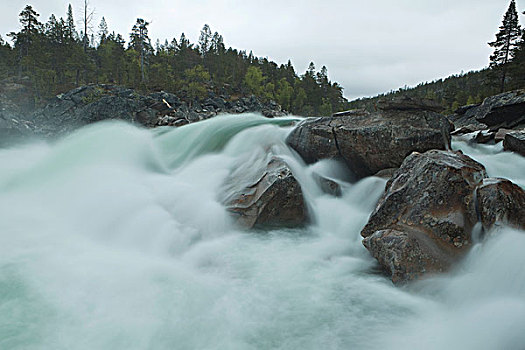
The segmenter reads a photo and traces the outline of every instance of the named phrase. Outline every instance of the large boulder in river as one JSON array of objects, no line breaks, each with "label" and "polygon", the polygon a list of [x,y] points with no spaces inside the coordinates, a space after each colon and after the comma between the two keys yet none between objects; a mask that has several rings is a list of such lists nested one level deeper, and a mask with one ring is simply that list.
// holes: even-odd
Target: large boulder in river
[{"label": "large boulder in river", "polygon": [[509,225],[525,230],[525,193],[520,187],[504,179],[489,179],[483,166],[460,152],[448,152],[433,150],[423,154],[419,153],[412,153],[388,182],[384,193],[361,233],[364,245],[390,275],[394,283],[406,282],[420,277],[426,274],[445,271],[455,262],[461,258],[471,245],[473,228],[479,221],[487,232],[497,225]]},{"label": "large boulder in river", "polygon": [[444,149],[450,147],[450,133],[452,126],[445,117],[433,111],[409,109],[395,109],[391,109],[370,113],[361,111],[340,116],[316,118],[309,118],[300,123],[290,134],[287,139],[287,143],[300,154],[307,163],[312,163],[325,158],[341,158],[358,179],[372,175],[383,169],[399,167],[407,155],[414,151],[424,152],[431,149]]},{"label": "large boulder in river", "polygon": [[501,128],[499,127],[512,128],[525,122],[525,89],[507,92],[486,98],[480,106],[476,108],[475,113],[476,120],[491,127]]},{"label": "large boulder in river", "polygon": [[506,134],[503,141],[503,146],[505,150],[515,152],[525,157],[525,131],[517,131],[511,132]]},{"label": "large boulder in river", "polygon": [[280,158],[272,157],[265,168],[259,170],[245,178],[235,176],[231,179],[227,197],[224,202],[228,210],[232,215],[239,226],[246,228],[272,226],[295,226],[303,224],[306,220],[307,212],[302,190],[287,164]]},{"label": "large boulder in river", "polygon": [[511,226],[521,229],[525,229],[525,191],[520,187],[506,179],[496,178],[486,178],[476,190],[476,207],[478,211],[478,218],[482,224],[485,230],[490,230],[494,226],[500,224]]},{"label": "large boulder in river", "polygon": [[[417,278],[425,273],[443,271],[461,256],[470,242],[470,232],[477,220],[473,195],[475,189],[487,175],[483,166],[459,152],[457,153],[433,150],[425,153],[412,153],[403,163],[401,167],[387,183],[385,192],[361,233],[364,238],[363,244],[391,274],[394,282],[403,282]],[[410,252],[405,250],[415,248]]]}]

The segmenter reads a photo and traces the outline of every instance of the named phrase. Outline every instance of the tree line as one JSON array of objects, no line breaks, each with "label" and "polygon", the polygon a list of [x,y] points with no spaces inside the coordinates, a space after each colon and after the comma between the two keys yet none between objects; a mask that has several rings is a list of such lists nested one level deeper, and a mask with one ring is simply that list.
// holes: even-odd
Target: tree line
[{"label": "tree line", "polygon": [[490,63],[488,68],[478,71],[474,71],[451,76],[447,78],[419,84],[415,87],[406,87],[371,98],[365,98],[349,102],[349,107],[373,110],[378,99],[387,98],[392,98],[396,96],[405,96],[434,99],[440,102],[445,108],[447,113],[451,113],[461,106],[471,104],[476,104],[482,102],[484,98],[499,93],[516,89],[525,88],[525,32],[519,24],[519,16],[516,6],[515,0],[511,0],[500,27],[495,40],[487,44],[495,50],[490,57]]},{"label": "tree line", "polygon": [[39,14],[29,4],[19,13],[20,31],[7,34],[12,44],[0,37],[0,79],[16,76],[28,76],[31,80],[38,100],[43,101],[55,95],[81,85],[93,83],[105,83],[123,85],[146,93],[161,90],[173,93],[189,101],[205,99],[211,94],[226,96],[233,99],[252,94],[264,101],[274,100],[291,113],[308,116],[325,115],[344,109],[347,103],[343,95],[343,88],[336,82],[330,81],[326,67],[317,70],[313,61],[305,73],[300,75],[296,72],[291,62],[279,65],[265,58],[259,58],[245,51],[226,47],[223,37],[205,24],[201,31],[198,43],[191,43],[183,32],[180,38],[152,44],[148,34],[149,23],[142,18],[138,18],[126,41],[122,35],[109,31],[106,20],[103,16],[96,33],[88,33],[88,23],[91,19],[91,14],[85,0],[83,11],[83,30],[78,31],[75,25],[72,6],[68,6],[65,19],[51,15],[46,23],[39,22]]}]

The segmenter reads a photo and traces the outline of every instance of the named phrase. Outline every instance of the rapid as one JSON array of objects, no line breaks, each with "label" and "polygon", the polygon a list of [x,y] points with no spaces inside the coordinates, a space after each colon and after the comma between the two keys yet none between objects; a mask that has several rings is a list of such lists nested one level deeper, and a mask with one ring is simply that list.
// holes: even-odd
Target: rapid
[{"label": "rapid", "polygon": [[[386,180],[372,176],[355,183],[343,181],[350,175],[334,161],[325,160],[308,166],[284,143],[295,117],[268,119],[252,114],[239,116],[225,115],[175,129],[168,128],[144,129],[121,122],[104,122],[90,125],[56,141],[34,141],[0,149],[0,349],[114,349],[488,349],[525,349],[525,233],[503,228],[486,236],[452,273],[395,288],[361,243],[360,232],[385,187]],[[236,227],[221,202],[228,188],[226,182],[232,172],[247,172],[258,163],[263,163],[269,155],[278,155],[287,161],[304,192],[312,222],[302,228],[244,231]],[[506,177],[525,188],[525,169],[523,159],[496,146],[472,145],[457,139],[452,145],[484,164],[489,175]],[[313,179],[314,172],[339,180],[342,190],[341,198],[324,194]]]}]

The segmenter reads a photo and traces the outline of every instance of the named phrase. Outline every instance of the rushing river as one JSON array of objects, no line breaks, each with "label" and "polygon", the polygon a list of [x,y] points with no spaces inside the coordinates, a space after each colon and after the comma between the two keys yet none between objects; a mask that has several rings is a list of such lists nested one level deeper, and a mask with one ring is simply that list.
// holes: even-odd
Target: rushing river
[{"label": "rushing river", "polygon": [[[359,234],[387,182],[374,176],[353,184],[342,184],[343,196],[338,198],[323,194],[311,177],[314,172],[342,179],[345,175],[335,162],[323,161],[307,167],[284,143],[291,119],[267,119],[254,115],[219,117],[176,129],[147,130],[116,122],[91,125],[55,142],[36,141],[0,150],[0,349],[83,349],[87,350],[182,349],[525,349],[525,233],[504,229],[473,248],[463,263],[451,274],[395,288],[362,245]],[[266,158],[268,152],[284,157],[301,183],[313,221],[306,228],[251,232],[236,229],[221,202],[228,175]],[[484,164],[491,176],[504,176],[525,187],[525,161],[522,157],[501,150],[501,146],[470,146],[458,140],[453,145]]]}]

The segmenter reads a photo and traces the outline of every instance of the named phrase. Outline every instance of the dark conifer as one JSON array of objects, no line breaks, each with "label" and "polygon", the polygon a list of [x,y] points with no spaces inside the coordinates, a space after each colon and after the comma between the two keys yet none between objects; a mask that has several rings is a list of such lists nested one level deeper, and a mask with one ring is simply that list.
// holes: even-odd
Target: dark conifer
[{"label": "dark conifer", "polygon": [[505,82],[507,70],[507,63],[511,61],[514,55],[515,49],[518,45],[521,33],[516,7],[515,0],[512,0],[507,11],[504,16],[503,22],[500,27],[500,31],[496,34],[496,41],[488,43],[490,46],[495,48],[494,54],[490,56],[490,68],[499,71],[500,79],[500,89],[503,93],[505,86]]}]

